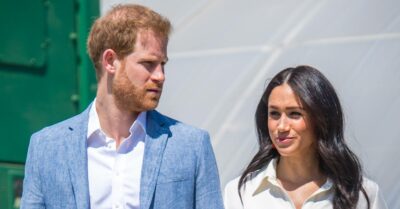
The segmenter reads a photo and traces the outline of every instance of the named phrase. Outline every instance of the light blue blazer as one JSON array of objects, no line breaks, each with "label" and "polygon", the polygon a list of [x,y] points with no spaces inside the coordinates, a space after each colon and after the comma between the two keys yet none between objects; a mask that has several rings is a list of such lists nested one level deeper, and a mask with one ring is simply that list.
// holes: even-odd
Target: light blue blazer
[{"label": "light blue blazer", "polygon": [[[147,115],[147,133],[145,141],[145,148],[141,178],[140,193],[140,209],[223,209],[219,178],[215,159],[208,133],[162,115],[156,111],[149,111]],[[82,113],[74,117],[44,129],[32,135],[29,147],[25,170],[22,201],[21,209],[90,209],[88,182],[87,151],[87,132],[89,108]]]}]

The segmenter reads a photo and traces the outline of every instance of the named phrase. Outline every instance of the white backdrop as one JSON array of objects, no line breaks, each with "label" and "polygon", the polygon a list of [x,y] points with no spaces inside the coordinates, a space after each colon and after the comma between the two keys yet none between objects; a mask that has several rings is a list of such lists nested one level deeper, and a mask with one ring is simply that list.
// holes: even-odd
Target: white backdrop
[{"label": "white backdrop", "polygon": [[305,64],[314,66],[322,71],[335,86],[342,102],[346,117],[346,136],[350,145],[361,159],[365,169],[365,175],[379,183],[389,208],[400,208],[400,162],[400,66],[400,1],[396,0],[243,0],[157,0],[138,1],[102,0],[102,13],[115,3],[134,2],[149,6],[169,18],[175,27],[169,45],[169,62],[166,67],[167,78],[162,99],[158,111],[209,131],[218,163],[222,188],[231,179],[239,175],[254,154],[257,148],[254,121],[255,108],[268,79],[283,68]]}]

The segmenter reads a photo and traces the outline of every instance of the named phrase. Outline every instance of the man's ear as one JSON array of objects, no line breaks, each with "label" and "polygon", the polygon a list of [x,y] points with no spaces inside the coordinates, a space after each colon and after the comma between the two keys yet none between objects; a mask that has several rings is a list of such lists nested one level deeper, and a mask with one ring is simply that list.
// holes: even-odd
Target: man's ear
[{"label": "man's ear", "polygon": [[106,73],[115,74],[115,71],[116,73],[118,63],[119,63],[117,55],[115,51],[111,49],[107,49],[103,52],[101,60],[102,66]]}]

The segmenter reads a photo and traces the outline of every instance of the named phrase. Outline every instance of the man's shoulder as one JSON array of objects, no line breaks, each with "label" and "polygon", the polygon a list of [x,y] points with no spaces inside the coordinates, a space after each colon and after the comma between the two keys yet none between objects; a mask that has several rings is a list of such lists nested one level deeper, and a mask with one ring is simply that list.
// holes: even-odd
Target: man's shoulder
[{"label": "man's shoulder", "polygon": [[81,129],[85,127],[81,127],[85,120],[87,121],[86,111],[84,112],[79,114],[59,122],[49,126],[45,127],[42,129],[36,132],[32,135],[32,139],[37,138],[45,139],[60,138],[73,131],[77,129]]},{"label": "man's shoulder", "polygon": [[153,115],[153,119],[158,120],[160,124],[161,123],[163,127],[167,129],[170,135],[170,139],[174,139],[171,141],[173,141],[185,144],[185,142],[192,144],[193,143],[203,143],[206,141],[210,141],[210,137],[208,132],[207,131],[180,121],[178,120],[162,114],[156,111],[151,111],[150,115]]},{"label": "man's shoulder", "polygon": [[169,127],[172,132],[177,131],[186,133],[191,134],[208,134],[207,131],[189,124],[183,122],[173,118],[165,115],[157,111],[151,111],[151,113],[149,114],[153,115],[153,117],[161,122],[165,125]]}]

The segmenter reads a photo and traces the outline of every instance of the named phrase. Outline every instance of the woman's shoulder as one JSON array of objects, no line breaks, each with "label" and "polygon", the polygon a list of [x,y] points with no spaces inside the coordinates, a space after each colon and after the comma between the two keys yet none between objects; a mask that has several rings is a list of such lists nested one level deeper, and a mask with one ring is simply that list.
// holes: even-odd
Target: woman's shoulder
[{"label": "woman's shoulder", "polygon": [[224,192],[224,204],[225,208],[230,209],[242,209],[242,206],[238,190],[238,185],[240,177],[240,176],[228,182],[225,187]]},{"label": "woman's shoulder", "polygon": [[233,193],[238,191],[238,186],[240,178],[240,176],[237,177],[231,180],[226,184],[225,188],[224,192],[225,190],[225,193]]},{"label": "woman's shoulder", "polygon": [[[267,163],[261,168],[246,175],[245,179],[242,183],[241,187],[241,192],[245,192],[243,190],[247,189],[252,190],[256,189],[262,182],[266,177],[272,178],[276,178],[276,163],[273,159],[271,161]],[[238,191],[238,187],[240,180],[241,176],[238,176],[227,183],[225,187],[225,191]]]},{"label": "woman's shoulder", "polygon": [[379,191],[379,187],[377,183],[374,181],[366,177],[363,177],[363,187],[369,195],[371,193],[377,193],[375,192]]},{"label": "woman's shoulder", "polygon": [[251,174],[250,174],[246,181],[242,182],[242,184],[240,188],[240,196],[239,193],[239,184],[241,176],[239,176],[233,179],[226,184],[224,191],[224,196],[228,199],[240,199],[240,197],[245,198],[250,194],[254,192],[254,191],[258,185],[258,179],[255,177],[259,177],[258,175],[254,175],[257,173],[253,173]]},{"label": "woman's shoulder", "polygon": [[[366,177],[363,177],[363,187],[367,195],[372,209],[387,209],[387,206],[379,187],[379,185],[374,181]],[[365,204],[366,202],[365,196],[360,194],[360,199],[359,204]]]}]

